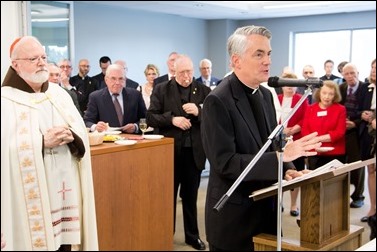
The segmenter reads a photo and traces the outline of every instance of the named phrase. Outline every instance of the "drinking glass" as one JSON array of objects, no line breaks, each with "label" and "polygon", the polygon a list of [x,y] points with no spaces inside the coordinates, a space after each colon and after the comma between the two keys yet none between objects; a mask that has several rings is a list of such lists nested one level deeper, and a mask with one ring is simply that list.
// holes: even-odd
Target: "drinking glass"
[{"label": "drinking glass", "polygon": [[142,136],[144,139],[144,134],[146,131],[148,127],[147,125],[146,118],[141,118],[139,122],[139,126],[141,131],[142,131]]}]

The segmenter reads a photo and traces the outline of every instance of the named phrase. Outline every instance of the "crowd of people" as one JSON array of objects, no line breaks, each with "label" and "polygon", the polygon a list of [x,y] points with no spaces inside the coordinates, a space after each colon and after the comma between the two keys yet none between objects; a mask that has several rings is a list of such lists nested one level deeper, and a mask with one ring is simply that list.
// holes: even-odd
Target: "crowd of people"
[{"label": "crowd of people", "polygon": [[[208,159],[210,167],[205,208],[205,229],[209,250],[254,250],[252,237],[261,233],[277,235],[277,211],[281,211],[275,196],[254,202],[249,197],[251,192],[271,185],[278,180],[278,163],[277,146],[270,146],[236,189],[220,212],[213,211],[214,206],[229,189],[260,150],[277,125],[285,122],[283,134],[292,138],[283,150],[283,177],[289,181],[306,173],[302,170],[313,170],[335,159],[348,163],[375,157],[376,61],[372,62],[367,84],[359,80],[357,66],[347,62],[338,65],[339,77],[332,74],[335,62],[326,59],[324,66],[323,85],[314,91],[287,122],[286,119],[306,89],[289,87],[273,90],[266,88],[271,62],[271,32],[263,26],[246,26],[238,28],[228,39],[227,46],[232,71],[221,80],[212,75],[212,62],[205,58],[199,62],[200,77],[194,78],[194,63],[188,55],[171,52],[167,58],[168,73],[160,76],[159,67],[148,63],[144,71],[146,82],[141,85],[127,77],[128,66],[124,60],[112,61],[107,55],[98,59],[102,71],[93,77],[89,77],[90,64],[87,59],[79,59],[77,75],[72,76],[72,64],[67,58],[55,63],[49,62],[44,48],[35,37],[27,36],[15,40],[10,49],[11,64],[2,84],[1,101],[2,118],[1,135],[2,249],[15,250],[98,250],[98,243],[90,151],[87,130],[102,132],[111,127],[120,128],[123,133],[140,134],[139,120],[143,117],[154,132],[174,139],[174,224],[175,228],[177,200],[182,200],[185,243],[197,250],[204,250],[208,247],[200,237],[198,225],[197,197],[202,172]],[[351,183],[355,186],[350,207],[361,208],[364,203],[365,167],[351,171]],[[376,213],[376,174],[375,163],[367,166],[367,181],[371,208],[360,221],[370,221]],[[298,201],[299,187],[291,190],[290,216],[300,216]],[[302,74],[304,78],[315,77],[315,71],[311,65],[305,65]],[[282,74],[283,78],[298,78],[288,67]],[[331,147],[330,151],[320,152],[318,147]]]}]

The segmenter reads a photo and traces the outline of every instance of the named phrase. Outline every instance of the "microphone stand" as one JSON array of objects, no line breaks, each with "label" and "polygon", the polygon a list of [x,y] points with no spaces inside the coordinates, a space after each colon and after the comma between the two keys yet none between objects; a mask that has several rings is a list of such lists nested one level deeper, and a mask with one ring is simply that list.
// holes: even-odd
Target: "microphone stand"
[{"label": "microphone stand", "polygon": [[312,92],[312,86],[308,84],[305,92],[302,96],[298,102],[290,112],[287,117],[282,124],[277,125],[273,131],[268,138],[266,142],[251,161],[230,188],[221,198],[216,204],[213,209],[214,211],[219,212],[227,201],[231,195],[241,182],[254,166],[256,163],[271,144],[274,139],[277,143],[279,155],[278,156],[278,193],[277,191],[278,199],[278,204],[279,208],[277,212],[277,251],[281,251],[281,233],[282,193],[283,152],[284,147],[286,142],[285,139],[285,135],[282,133],[284,126],[290,119],[298,109],[304,101]]}]

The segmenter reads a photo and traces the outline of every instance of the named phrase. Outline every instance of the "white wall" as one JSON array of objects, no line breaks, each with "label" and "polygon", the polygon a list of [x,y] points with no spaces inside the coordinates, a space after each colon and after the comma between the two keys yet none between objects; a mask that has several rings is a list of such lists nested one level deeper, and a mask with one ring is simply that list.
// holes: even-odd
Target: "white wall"
[{"label": "white wall", "polygon": [[21,1],[1,1],[1,53],[2,51],[1,60],[1,83],[2,83],[6,73],[11,63],[9,53],[10,46],[15,39],[23,35],[21,9],[22,11]]},{"label": "white wall", "polygon": [[75,48],[72,74],[76,75],[78,71],[78,61],[83,58],[88,59],[91,65],[89,76],[97,75],[101,70],[98,61],[101,56],[109,56],[113,62],[118,59],[126,60],[129,70],[126,77],[143,84],[147,81],[143,72],[147,64],[152,63],[158,66],[161,75],[167,73],[167,65],[166,63],[169,53],[173,51],[189,55],[194,63],[194,76],[199,77],[198,63],[202,58],[207,57],[208,46],[208,36],[207,23],[205,20],[181,17],[182,16],[135,11],[109,6],[91,5],[84,2],[74,1],[74,26]]},{"label": "white wall", "polygon": [[[198,19],[186,18],[180,16],[149,13],[118,8],[93,5],[78,1],[74,1],[74,22],[75,28],[74,35],[73,66],[74,64],[73,74],[77,74],[77,61],[81,58],[88,58],[92,66],[89,75],[99,74],[98,58],[107,54],[112,60],[123,59],[127,61],[129,69],[129,77],[142,84],[146,81],[143,72],[146,64],[151,63],[157,64],[162,75],[167,72],[166,62],[167,56],[173,50],[190,55],[195,63],[195,77],[199,75],[198,64],[203,57],[211,59],[213,63],[213,75],[221,78],[228,70],[228,57],[226,49],[226,42],[229,35],[239,26],[254,24],[266,26],[273,34],[271,45],[273,49],[273,63],[271,67],[271,75],[279,75],[283,67],[289,64],[290,47],[289,40],[292,33],[306,31],[318,31],[368,28],[375,27],[376,21],[376,11],[297,17],[247,20],[240,21],[228,20],[215,20],[207,21]],[[2,28],[1,49],[3,53],[1,61],[2,71],[2,78],[9,66],[9,47],[13,40],[22,34],[21,23],[22,18],[20,13],[21,7],[19,1],[5,2],[1,1],[2,11]]]}]

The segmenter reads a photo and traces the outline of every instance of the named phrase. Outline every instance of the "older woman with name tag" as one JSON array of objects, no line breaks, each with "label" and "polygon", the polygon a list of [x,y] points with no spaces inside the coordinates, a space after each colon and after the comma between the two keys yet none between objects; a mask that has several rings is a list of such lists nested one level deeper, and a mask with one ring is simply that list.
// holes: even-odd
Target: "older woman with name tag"
[{"label": "older woman with name tag", "polygon": [[304,136],[317,131],[320,138],[322,143],[321,147],[317,149],[318,155],[314,156],[308,157],[308,165],[311,170],[315,169],[337,158],[341,162],[345,162],[345,143],[346,121],[346,110],[343,105],[339,104],[341,97],[338,85],[333,81],[324,81],[323,86],[317,90],[313,96],[316,102],[309,106],[306,110],[301,131],[303,137]]}]

